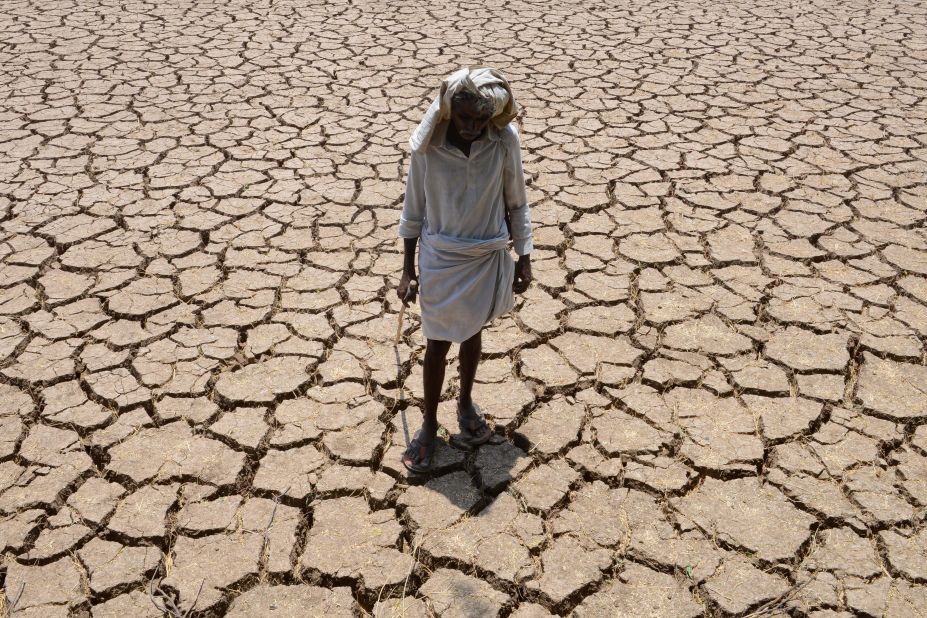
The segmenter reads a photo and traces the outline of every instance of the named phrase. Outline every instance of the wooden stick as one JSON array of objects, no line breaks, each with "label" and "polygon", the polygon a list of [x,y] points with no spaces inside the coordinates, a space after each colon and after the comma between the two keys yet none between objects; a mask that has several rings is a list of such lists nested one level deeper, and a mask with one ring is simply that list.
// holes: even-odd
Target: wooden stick
[{"label": "wooden stick", "polygon": [[403,303],[399,310],[398,319],[397,329],[394,342],[394,345],[398,346],[401,337],[403,322],[404,314],[406,307],[405,303]]},{"label": "wooden stick", "polygon": [[[407,305],[406,301],[404,299],[398,315],[397,331],[395,336],[394,345],[398,346],[401,337],[404,315]],[[409,286],[409,290],[413,292],[417,291],[417,281],[411,280]]]}]

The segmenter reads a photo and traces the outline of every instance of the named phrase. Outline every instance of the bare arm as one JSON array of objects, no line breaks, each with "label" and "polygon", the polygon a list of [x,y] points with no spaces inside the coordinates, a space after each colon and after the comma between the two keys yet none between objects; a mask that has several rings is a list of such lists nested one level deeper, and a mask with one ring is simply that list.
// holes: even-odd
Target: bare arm
[{"label": "bare arm", "polygon": [[397,295],[404,304],[411,302],[415,302],[416,294],[416,288],[411,286],[410,282],[419,280],[415,268],[415,257],[418,239],[416,238],[404,238],[404,262],[403,269],[399,284],[397,288]]}]

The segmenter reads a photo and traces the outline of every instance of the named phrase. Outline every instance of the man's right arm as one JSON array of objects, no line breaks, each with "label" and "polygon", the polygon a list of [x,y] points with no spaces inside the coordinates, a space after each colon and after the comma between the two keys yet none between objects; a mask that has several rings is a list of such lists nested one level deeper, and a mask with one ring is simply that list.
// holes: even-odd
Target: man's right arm
[{"label": "man's right arm", "polygon": [[415,257],[417,242],[417,238],[406,238],[404,241],[404,260],[403,269],[397,291],[397,297],[406,304],[410,302],[415,302],[417,288],[413,288],[410,292],[410,285],[413,280],[417,283],[418,277],[415,270]]},{"label": "man's right arm", "polygon": [[415,266],[415,260],[418,238],[404,238],[404,253],[403,274],[407,275],[412,279],[417,279],[417,276]]},{"label": "man's right arm", "polygon": [[420,236],[425,216],[425,190],[424,186],[425,168],[425,163],[423,155],[413,152],[411,157],[402,212],[400,216],[398,236],[405,239],[416,239]]},{"label": "man's right arm", "polygon": [[414,292],[408,296],[410,282],[418,279],[415,263],[417,244],[422,228],[425,216],[424,165],[424,159],[422,155],[413,152],[411,158],[407,181],[403,208],[399,223],[399,236],[403,238],[404,252],[403,269],[399,285],[397,289],[397,294],[401,300],[414,302]]}]

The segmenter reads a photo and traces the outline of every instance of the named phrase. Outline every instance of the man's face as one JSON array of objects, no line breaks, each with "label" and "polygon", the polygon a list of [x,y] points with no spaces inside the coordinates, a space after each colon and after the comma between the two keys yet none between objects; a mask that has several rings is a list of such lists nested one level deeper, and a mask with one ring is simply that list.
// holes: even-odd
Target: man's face
[{"label": "man's face", "polygon": [[470,101],[454,102],[451,113],[451,119],[457,132],[463,140],[471,142],[479,138],[491,119],[491,113],[487,111],[478,109],[476,105]]}]

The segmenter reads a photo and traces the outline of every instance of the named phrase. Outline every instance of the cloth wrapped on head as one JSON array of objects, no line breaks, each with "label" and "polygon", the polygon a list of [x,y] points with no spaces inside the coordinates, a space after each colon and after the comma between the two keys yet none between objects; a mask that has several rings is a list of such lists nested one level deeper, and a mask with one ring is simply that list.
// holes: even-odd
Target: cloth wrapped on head
[{"label": "cloth wrapped on head", "polygon": [[494,101],[495,107],[491,122],[496,128],[500,129],[508,124],[520,111],[516,103],[508,82],[502,73],[492,68],[467,69],[463,68],[448,76],[442,83],[439,93],[426,112],[424,117],[413,133],[409,141],[412,152],[419,152],[427,147],[436,128],[441,122],[450,118],[451,114],[452,100],[455,94],[461,91],[468,91],[479,96],[490,98]]}]

